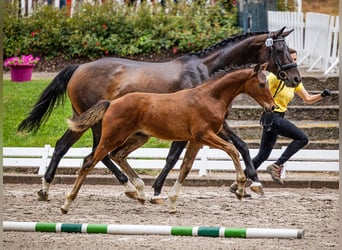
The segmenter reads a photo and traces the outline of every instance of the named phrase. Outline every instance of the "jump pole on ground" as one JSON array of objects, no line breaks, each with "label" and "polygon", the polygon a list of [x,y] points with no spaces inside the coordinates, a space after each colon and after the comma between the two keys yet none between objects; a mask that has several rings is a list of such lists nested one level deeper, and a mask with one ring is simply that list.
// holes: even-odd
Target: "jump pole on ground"
[{"label": "jump pole on ground", "polygon": [[127,235],[162,235],[185,236],[223,237],[230,238],[295,238],[300,239],[304,237],[304,230],[300,229],[286,229],[264,228],[236,228],[218,227],[174,226],[150,225],[136,225],[114,224],[89,224],[85,223],[81,224],[71,223],[56,223],[34,222],[17,222],[3,221],[3,231],[39,232],[49,232],[88,233],[116,234]]}]

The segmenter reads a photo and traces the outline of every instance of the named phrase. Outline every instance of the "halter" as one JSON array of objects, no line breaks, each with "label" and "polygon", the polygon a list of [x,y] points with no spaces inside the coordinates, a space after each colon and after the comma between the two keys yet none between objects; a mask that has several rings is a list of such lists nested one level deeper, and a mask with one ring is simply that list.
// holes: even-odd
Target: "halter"
[{"label": "halter", "polygon": [[277,71],[276,75],[278,79],[283,80],[283,81],[287,79],[287,75],[284,71],[293,67],[297,67],[297,64],[295,63],[290,63],[282,65],[281,66],[280,62],[273,49],[273,44],[276,42],[285,41],[285,39],[283,38],[274,39],[270,37],[270,33],[269,35],[265,42],[266,47],[269,48],[270,55],[272,55],[274,61],[277,67]]}]

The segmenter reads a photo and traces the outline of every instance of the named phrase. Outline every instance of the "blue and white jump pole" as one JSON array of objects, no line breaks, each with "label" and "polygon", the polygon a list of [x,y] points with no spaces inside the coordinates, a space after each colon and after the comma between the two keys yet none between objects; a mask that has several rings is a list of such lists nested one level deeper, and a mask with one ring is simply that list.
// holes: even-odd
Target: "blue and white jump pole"
[{"label": "blue and white jump pole", "polygon": [[304,237],[304,230],[300,229],[284,229],[262,228],[232,228],[220,227],[174,226],[150,225],[144,225],[98,224],[89,224],[85,223],[81,224],[69,223],[55,223],[33,222],[15,222],[3,221],[3,231],[39,232],[54,232],[83,233],[121,234],[124,235],[162,235],[185,236],[198,236],[215,237],[238,238],[295,238],[300,239]]}]

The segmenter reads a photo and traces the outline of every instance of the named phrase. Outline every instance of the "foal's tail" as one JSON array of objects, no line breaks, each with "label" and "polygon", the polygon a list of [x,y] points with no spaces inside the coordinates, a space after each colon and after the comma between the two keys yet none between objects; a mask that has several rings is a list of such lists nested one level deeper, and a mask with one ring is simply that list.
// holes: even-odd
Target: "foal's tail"
[{"label": "foal's tail", "polygon": [[78,132],[84,132],[96,123],[102,119],[106,111],[110,104],[110,101],[104,100],[106,101],[101,101],[96,104],[84,112],[80,115],[72,118],[73,119],[67,119],[68,127],[72,130]]},{"label": "foal's tail", "polygon": [[64,103],[67,86],[69,81],[73,74],[80,65],[72,65],[63,69],[52,81],[42,93],[40,97],[27,117],[20,123],[18,127],[18,131],[36,132],[43,123],[47,121],[56,105],[57,107],[60,103]]}]

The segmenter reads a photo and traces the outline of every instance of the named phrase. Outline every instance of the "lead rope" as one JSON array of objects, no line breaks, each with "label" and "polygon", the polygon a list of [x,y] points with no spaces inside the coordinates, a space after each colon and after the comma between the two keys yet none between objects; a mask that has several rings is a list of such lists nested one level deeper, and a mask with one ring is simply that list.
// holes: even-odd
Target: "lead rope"
[{"label": "lead rope", "polygon": [[[271,131],[271,127],[273,123],[273,112],[268,112],[264,111],[260,119],[260,124],[265,128],[267,132]],[[281,79],[276,90],[273,96],[273,98],[280,92],[282,91],[285,86],[284,80],[283,82]]]}]

